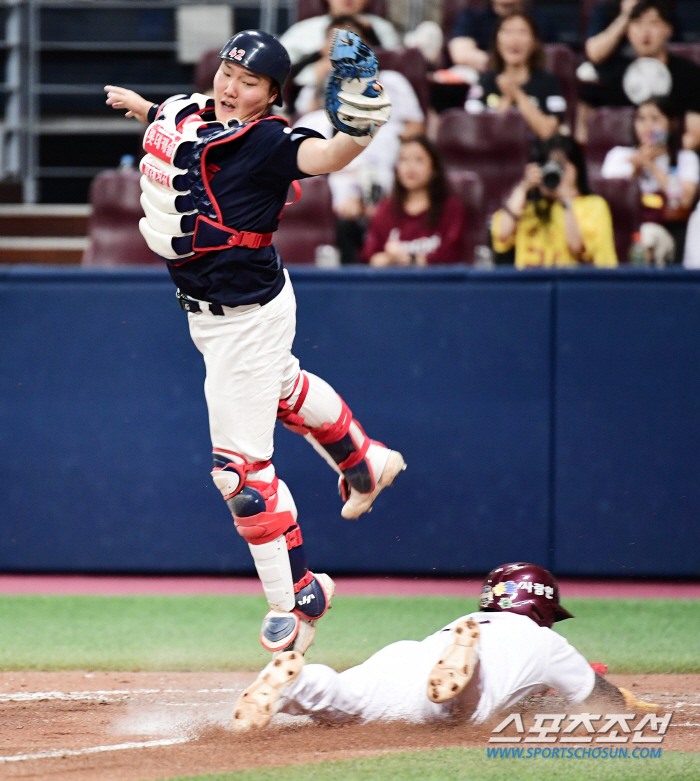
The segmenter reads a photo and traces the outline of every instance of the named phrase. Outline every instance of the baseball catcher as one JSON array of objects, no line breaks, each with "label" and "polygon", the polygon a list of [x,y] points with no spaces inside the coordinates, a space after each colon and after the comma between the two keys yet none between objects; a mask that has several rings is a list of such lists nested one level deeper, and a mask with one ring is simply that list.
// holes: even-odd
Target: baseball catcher
[{"label": "baseball catcher", "polygon": [[166,262],[182,309],[188,312],[190,333],[206,364],[205,390],[213,451],[213,479],[232,513],[237,530],[249,547],[270,608],[262,623],[261,644],[275,654],[290,649],[302,655],[313,641],[316,622],[329,608],[335,585],[329,576],[310,572],[295,505],[287,485],[276,476],[272,461],[275,420],[304,436],[338,473],[344,518],[353,519],[370,510],[375,497],[406,467],[401,454],[369,438],[342,398],[321,378],[302,370],[292,352],[296,321],[294,292],[273,241],[290,184],[298,191],[297,179],[338,171],[359,154],[390,115],[390,100],[376,80],[377,60],[353,33],[338,31],[331,54],[335,70],[328,89],[328,115],[340,132],[330,141],[311,130],[290,128],[285,120],[270,113],[278,105],[291,68],[287,52],[276,38],[260,30],[236,33],[222,48],[212,99],[200,94],[175,96],[156,106],[130,90],[107,86],[107,104],[149,123],[144,138],[145,157],[140,161],[143,217],[139,227],[150,248]]},{"label": "baseball catcher", "polygon": [[571,704],[604,704],[621,709],[654,710],[656,706],[636,700],[628,691],[615,687],[594,671],[582,655],[551,628],[554,622],[574,617],[560,605],[557,581],[547,570],[530,563],[513,563],[495,568],[485,579],[478,612],[463,616],[420,642],[400,641],[383,648],[362,664],[340,673],[322,664],[305,665],[302,655],[292,652],[282,654],[263,670],[257,680],[241,695],[235,707],[233,726],[239,733],[267,725],[275,712],[310,715],[316,719],[340,721],[355,717],[364,722],[401,720],[416,723],[437,721],[458,716],[478,724],[529,695],[554,688]]}]

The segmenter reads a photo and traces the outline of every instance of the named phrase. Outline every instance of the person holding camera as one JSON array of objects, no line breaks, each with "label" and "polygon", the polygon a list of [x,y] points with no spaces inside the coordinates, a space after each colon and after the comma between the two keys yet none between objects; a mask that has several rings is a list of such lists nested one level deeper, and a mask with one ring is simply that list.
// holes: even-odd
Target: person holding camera
[{"label": "person holding camera", "polygon": [[616,267],[617,261],[610,208],[604,198],[590,193],[584,157],[581,148],[571,137],[558,135],[542,145],[539,161],[528,164],[522,180],[514,189],[501,209],[496,212],[492,220],[491,235],[494,251],[501,255],[514,252],[514,264],[518,268],[588,265],[599,267]]}]

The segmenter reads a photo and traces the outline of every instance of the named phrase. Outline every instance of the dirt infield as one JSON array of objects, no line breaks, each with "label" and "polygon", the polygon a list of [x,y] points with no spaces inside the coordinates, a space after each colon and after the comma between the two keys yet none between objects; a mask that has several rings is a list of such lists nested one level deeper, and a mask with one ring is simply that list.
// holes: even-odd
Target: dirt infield
[{"label": "dirt infield", "polygon": [[[172,776],[378,755],[387,752],[458,746],[485,747],[493,724],[477,728],[458,723],[435,726],[408,726],[404,724],[319,726],[304,719],[278,716],[267,731],[252,737],[234,737],[229,728],[233,705],[240,691],[255,677],[252,673],[64,672],[41,673],[9,672],[0,675],[0,779],[76,781],[133,781],[168,778]],[[654,700],[662,706],[661,713],[673,711],[674,715],[662,749],[694,751],[700,750],[700,675],[609,675],[611,681],[632,690],[638,698]],[[531,698],[520,710],[531,713],[564,712],[557,696]]]}]

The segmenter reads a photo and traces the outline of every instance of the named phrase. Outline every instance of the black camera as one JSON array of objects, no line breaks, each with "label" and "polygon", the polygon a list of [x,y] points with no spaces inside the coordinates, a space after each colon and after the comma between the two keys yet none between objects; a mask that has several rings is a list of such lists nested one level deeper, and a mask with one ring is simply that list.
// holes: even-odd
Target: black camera
[{"label": "black camera", "polygon": [[561,164],[553,160],[549,160],[541,167],[542,179],[542,183],[544,187],[551,191],[555,190],[561,182],[564,173],[564,169]]}]

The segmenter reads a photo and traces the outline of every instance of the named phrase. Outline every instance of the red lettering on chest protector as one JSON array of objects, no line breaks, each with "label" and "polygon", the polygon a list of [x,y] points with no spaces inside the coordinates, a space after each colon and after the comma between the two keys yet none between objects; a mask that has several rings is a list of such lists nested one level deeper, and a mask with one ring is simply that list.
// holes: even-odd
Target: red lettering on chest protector
[{"label": "red lettering on chest protector", "polygon": [[169,174],[147,161],[141,161],[141,170],[143,174],[156,183],[170,188],[171,178]]},{"label": "red lettering on chest protector", "polygon": [[176,131],[164,128],[161,123],[153,123],[148,127],[144,140],[144,147],[145,151],[166,162],[172,164],[174,154],[178,144],[182,141],[182,135]]},{"label": "red lettering on chest protector", "polygon": [[213,163],[209,163],[206,167],[206,171],[207,175],[211,178],[215,174],[221,170],[221,167]]}]

